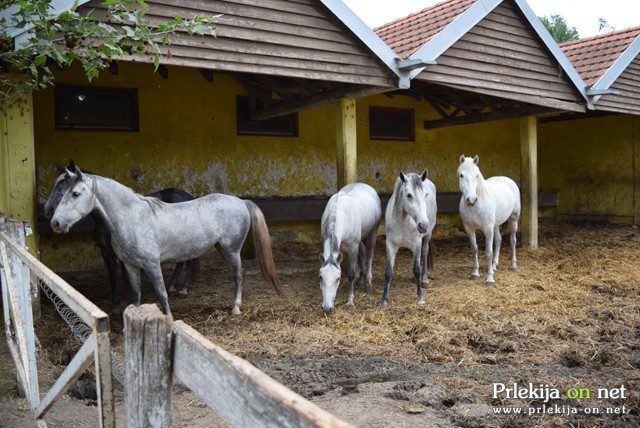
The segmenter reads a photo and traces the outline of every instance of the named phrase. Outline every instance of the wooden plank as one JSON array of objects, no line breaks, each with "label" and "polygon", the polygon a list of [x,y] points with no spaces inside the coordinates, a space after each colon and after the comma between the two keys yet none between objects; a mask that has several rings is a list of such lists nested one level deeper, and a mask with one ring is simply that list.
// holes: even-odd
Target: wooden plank
[{"label": "wooden plank", "polygon": [[240,427],[280,427],[284,428],[325,427],[340,428],[350,426],[301,396],[291,391],[265,374],[249,363],[225,351],[207,340],[200,334],[182,321],[178,321],[173,324],[174,338],[174,371],[177,378],[189,388],[220,416],[233,426]]},{"label": "wooden plank", "polygon": [[[172,323],[170,317],[162,314],[156,305],[145,304],[138,307],[131,305],[124,311],[125,351],[125,406],[126,426],[133,428],[151,427],[162,428],[170,428],[172,424],[171,394],[172,390],[172,375],[171,371],[172,357]],[[195,376],[200,376],[203,368],[199,367],[191,373]]]}]

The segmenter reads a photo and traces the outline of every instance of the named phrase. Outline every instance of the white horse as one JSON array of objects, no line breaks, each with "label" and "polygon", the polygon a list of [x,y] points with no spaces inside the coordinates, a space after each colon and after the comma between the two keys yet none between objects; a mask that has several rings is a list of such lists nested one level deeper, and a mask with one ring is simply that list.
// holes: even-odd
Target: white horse
[{"label": "white horse", "polygon": [[369,185],[362,183],[353,183],[345,186],[330,198],[323,213],[321,223],[321,229],[323,240],[323,251],[320,256],[321,266],[319,273],[319,280],[323,298],[322,308],[325,313],[330,314],[334,312],[334,306],[335,298],[341,277],[341,250],[347,253],[348,305],[354,305],[353,283],[354,285],[356,257],[359,259],[360,274],[359,282],[366,282],[367,291],[372,289],[372,275],[371,271],[378,226],[381,220],[381,202],[375,190]]},{"label": "white horse", "polygon": [[381,301],[380,307],[385,310],[388,306],[388,296],[390,284],[393,277],[393,272],[396,254],[399,248],[409,248],[413,254],[413,271],[417,288],[418,304],[424,304],[422,284],[429,284],[428,269],[433,268],[434,250],[431,239],[433,230],[436,224],[437,207],[436,196],[436,187],[427,177],[429,172],[425,169],[421,175],[410,173],[406,175],[401,171],[395,184],[393,193],[385,211],[386,249],[387,261],[384,290]]},{"label": "white horse", "polygon": [[228,268],[236,287],[233,315],[241,314],[243,277],[240,251],[250,229],[258,260],[264,278],[271,282],[278,294],[284,295],[276,273],[270,243],[270,237],[263,214],[253,202],[242,200],[234,196],[221,194],[210,194],[190,201],[172,204],[163,202],[157,198],[141,196],[129,188],[113,180],[95,175],[84,173],[76,166],[75,172],[65,171],[71,181],[60,201],[51,220],[51,226],[56,233],[67,233],[72,226],[94,210],[102,217],[112,236],[112,244],[118,258],[123,262],[131,283],[134,304],[139,305],[141,298],[140,269],[144,270],[151,282],[165,314],[171,316],[160,263],[165,262],[177,262],[196,258],[214,246],[220,253]]},{"label": "white horse", "polygon": [[486,283],[490,285],[495,284],[494,271],[498,268],[501,243],[500,227],[503,223],[508,222],[512,252],[511,261],[511,268],[514,272],[517,268],[516,251],[516,235],[521,208],[520,192],[515,182],[510,178],[503,176],[495,176],[485,180],[478,166],[479,159],[477,155],[473,158],[461,155],[458,170],[459,185],[462,195],[458,210],[465,230],[469,238],[474,259],[471,279],[479,279],[478,249],[476,239],[476,230],[481,228],[486,240],[485,250],[488,266]]}]

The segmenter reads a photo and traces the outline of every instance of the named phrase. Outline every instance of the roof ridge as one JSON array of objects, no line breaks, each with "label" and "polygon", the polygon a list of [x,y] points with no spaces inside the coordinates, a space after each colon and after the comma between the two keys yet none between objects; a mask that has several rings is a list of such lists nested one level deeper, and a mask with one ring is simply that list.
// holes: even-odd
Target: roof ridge
[{"label": "roof ridge", "polygon": [[578,44],[585,44],[594,41],[601,42],[608,38],[612,38],[621,35],[625,33],[636,33],[636,36],[640,34],[640,26],[635,27],[630,27],[625,29],[612,31],[607,33],[594,35],[576,40],[565,42],[560,44],[560,47],[564,49],[566,47],[571,47]]}]

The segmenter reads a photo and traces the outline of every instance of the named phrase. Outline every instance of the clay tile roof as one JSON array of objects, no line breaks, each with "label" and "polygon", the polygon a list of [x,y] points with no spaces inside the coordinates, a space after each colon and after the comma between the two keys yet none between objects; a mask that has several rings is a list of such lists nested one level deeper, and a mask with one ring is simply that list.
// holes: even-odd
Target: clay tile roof
[{"label": "clay tile roof", "polygon": [[476,2],[476,0],[449,0],[437,4],[384,25],[373,30],[396,52],[400,58],[405,59],[415,52],[419,49],[460,15]]},{"label": "clay tile roof", "polygon": [[578,72],[588,87],[594,85],[638,36],[640,35],[640,27],[635,27],[624,30],[616,31],[603,35],[599,35],[561,44],[561,49]]}]

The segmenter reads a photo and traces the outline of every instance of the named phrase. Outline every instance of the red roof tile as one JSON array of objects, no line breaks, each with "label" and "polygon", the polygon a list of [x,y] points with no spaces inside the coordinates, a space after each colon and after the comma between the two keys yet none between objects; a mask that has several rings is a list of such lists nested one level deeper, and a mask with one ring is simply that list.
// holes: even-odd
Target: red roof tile
[{"label": "red roof tile", "polygon": [[374,30],[396,53],[400,58],[405,59],[414,53],[476,2],[478,0],[448,0],[422,10],[379,27]]},{"label": "red roof tile", "polygon": [[640,34],[640,27],[635,27],[624,30],[616,31],[606,34],[595,36],[561,44],[560,46],[564,53],[588,86],[595,84],[629,46]]}]

